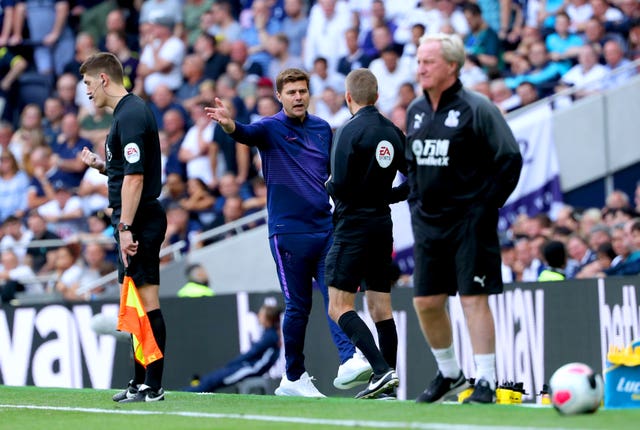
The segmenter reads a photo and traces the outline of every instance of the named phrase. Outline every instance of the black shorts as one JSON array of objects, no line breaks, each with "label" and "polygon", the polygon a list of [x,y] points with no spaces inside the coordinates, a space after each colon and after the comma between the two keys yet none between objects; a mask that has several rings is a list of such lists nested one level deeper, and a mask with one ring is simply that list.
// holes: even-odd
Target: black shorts
[{"label": "black shorts", "polygon": [[464,217],[452,220],[431,221],[422,217],[414,207],[412,211],[412,224],[414,236],[414,296],[425,296],[442,294],[455,295],[458,291],[461,295],[498,294],[504,290],[501,275],[501,259],[497,232],[498,210],[494,208],[472,207],[465,213]]},{"label": "black shorts", "polygon": [[[131,228],[133,240],[138,242],[137,254],[130,258],[127,275],[131,276],[136,286],[149,285],[159,285],[160,281],[159,271],[160,261],[159,254],[161,245],[164,240],[167,226],[166,214],[159,202],[155,201],[149,203],[141,204],[138,209]],[[122,260],[122,253],[118,251],[118,273],[119,283],[123,282],[125,269]],[[114,235],[119,245],[119,234],[116,227]],[[113,221],[117,227],[117,219]]]},{"label": "black shorts", "polygon": [[345,219],[339,220],[335,227],[333,244],[326,258],[326,280],[327,286],[331,286],[343,291],[354,293],[358,292],[358,287],[365,286],[367,290],[389,293],[391,289],[393,240],[392,233],[392,222],[390,216],[365,221]]}]

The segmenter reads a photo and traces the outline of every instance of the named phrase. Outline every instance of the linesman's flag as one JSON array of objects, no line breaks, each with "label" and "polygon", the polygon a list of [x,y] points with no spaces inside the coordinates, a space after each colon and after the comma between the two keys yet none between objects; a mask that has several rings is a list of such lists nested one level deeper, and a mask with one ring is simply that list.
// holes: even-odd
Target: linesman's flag
[{"label": "linesman's flag", "polygon": [[121,290],[120,305],[117,328],[118,330],[128,332],[132,334],[133,347],[135,359],[145,367],[149,364],[162,358],[163,354],[158,346],[152,331],[149,319],[142,305],[135,283],[131,277],[125,276]]}]

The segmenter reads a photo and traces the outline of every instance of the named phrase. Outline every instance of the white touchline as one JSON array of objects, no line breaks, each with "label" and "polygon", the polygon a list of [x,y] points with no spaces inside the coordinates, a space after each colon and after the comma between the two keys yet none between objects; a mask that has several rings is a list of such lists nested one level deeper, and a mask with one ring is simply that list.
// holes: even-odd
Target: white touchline
[{"label": "white touchline", "polygon": [[[394,428],[403,428],[431,430],[540,430],[539,427],[492,426],[467,424],[431,423],[409,422],[350,420],[327,419],[260,415],[187,412],[171,412],[136,410],[118,410],[91,408],[65,407],[30,405],[6,405],[0,404],[0,409],[26,409],[92,413],[130,415],[164,415],[203,418],[232,419],[240,420],[274,422],[307,424],[308,425],[329,425],[345,427]],[[546,428],[543,430],[569,430],[565,428]]]}]

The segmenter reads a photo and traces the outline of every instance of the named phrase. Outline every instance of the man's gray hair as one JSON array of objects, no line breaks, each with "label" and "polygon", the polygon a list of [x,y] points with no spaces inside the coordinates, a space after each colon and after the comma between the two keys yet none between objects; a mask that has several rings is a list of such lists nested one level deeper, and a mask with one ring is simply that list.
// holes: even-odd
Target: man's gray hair
[{"label": "man's gray hair", "polygon": [[454,34],[453,35],[442,33],[437,33],[435,34],[426,34],[420,38],[420,43],[421,45],[427,42],[434,41],[440,41],[443,58],[448,62],[453,62],[457,64],[457,75],[458,75],[466,60],[466,55],[463,41],[458,35]]}]

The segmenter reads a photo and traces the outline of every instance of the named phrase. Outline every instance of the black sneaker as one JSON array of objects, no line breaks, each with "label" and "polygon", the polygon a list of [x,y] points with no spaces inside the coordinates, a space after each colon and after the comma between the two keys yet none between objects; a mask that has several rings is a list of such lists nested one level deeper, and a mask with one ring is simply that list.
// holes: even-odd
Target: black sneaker
[{"label": "black sneaker", "polygon": [[148,402],[163,401],[165,396],[165,391],[161,388],[155,391],[150,387],[144,384],[141,384],[138,389],[137,393],[132,397],[126,398],[120,401],[120,403],[144,402]]},{"label": "black sneaker", "polygon": [[424,392],[420,394],[416,400],[417,403],[433,403],[442,401],[455,396],[459,393],[466,389],[469,385],[462,371],[456,379],[444,377],[440,371],[438,371],[437,375]]},{"label": "black sneaker", "polygon": [[394,370],[390,368],[384,375],[377,377],[374,375],[371,376],[369,383],[366,389],[358,393],[355,397],[357,399],[363,399],[374,398],[380,393],[390,388],[395,387],[399,385],[399,380]]},{"label": "black sneaker", "polygon": [[489,382],[484,379],[480,379],[480,380],[476,382],[474,390],[472,394],[468,398],[463,401],[463,403],[470,404],[488,404],[495,403],[496,399],[495,394],[495,390],[491,389]]},{"label": "black sneaker", "polygon": [[113,401],[117,402],[134,397],[138,392],[138,387],[139,387],[136,383],[135,385],[133,380],[130,380],[126,389],[112,396]]},{"label": "black sneaker", "polygon": [[397,398],[396,387],[391,387],[377,394],[373,399],[378,400],[397,400]]}]

